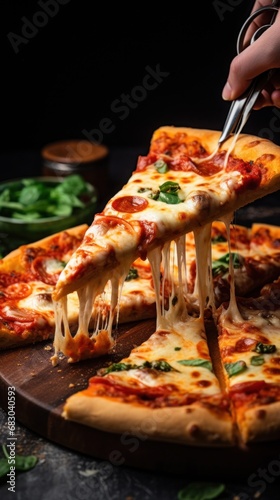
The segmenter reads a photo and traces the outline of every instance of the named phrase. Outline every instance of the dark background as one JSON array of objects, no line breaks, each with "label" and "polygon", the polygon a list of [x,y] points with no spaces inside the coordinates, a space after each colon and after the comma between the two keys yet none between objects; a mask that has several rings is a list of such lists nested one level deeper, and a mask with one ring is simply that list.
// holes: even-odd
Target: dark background
[{"label": "dark background", "polygon": [[[0,181],[14,177],[41,173],[40,150],[46,144],[53,141],[85,137],[84,131],[99,131],[94,136],[114,151],[111,174],[115,185],[118,177],[126,178],[129,169],[134,170],[136,155],[147,152],[153,130],[162,125],[188,126],[222,130],[229,107],[220,97],[228,72],[230,62],[236,53],[236,42],[239,30],[250,12],[254,2],[247,0],[192,0],[192,2],[156,4],[148,3],[116,3],[69,0],[21,1],[7,0],[1,4],[0,26],[1,38],[1,106]],[[22,492],[39,491],[43,499],[53,497],[61,484],[66,499],[75,495],[80,470],[93,469],[92,460],[71,453],[26,433],[26,429],[20,427],[21,442],[30,446],[33,453],[35,442],[41,447],[43,470],[41,465],[29,473],[18,476],[17,486]],[[109,482],[102,482],[103,475],[84,479],[84,484],[96,498],[105,497],[107,491],[115,498],[119,491],[124,499],[134,493],[135,498],[176,498],[178,490],[185,485],[185,478],[177,479],[117,469]],[[280,143],[280,110],[269,108],[252,113],[244,131],[269,138]],[[241,223],[259,220],[278,222],[279,212],[274,199],[261,210],[249,206],[245,215],[240,215]],[[239,494],[245,499],[253,498],[257,490],[236,483],[227,487],[227,499]],[[168,74],[153,90],[144,87],[148,72],[147,67]],[[276,472],[271,485],[263,481],[265,492],[262,498],[268,499],[279,498],[279,487],[274,482]],[[117,100],[121,101],[123,95],[128,96],[131,105],[118,112],[114,111],[113,103]],[[106,118],[111,120],[111,132],[100,134],[100,124]],[[6,415],[1,415],[4,429]],[[69,468],[67,478],[64,472]]]},{"label": "dark background", "polygon": [[[151,12],[153,4],[126,4],[99,2],[83,2],[76,0],[41,0],[21,2],[15,1],[7,2],[1,17],[2,49],[2,95],[1,115],[2,129],[1,152],[6,154],[11,151],[38,150],[47,143],[62,139],[90,137],[111,147],[139,147],[139,153],[147,150],[153,130],[162,125],[190,126],[204,128],[221,129],[230,105],[222,100],[221,94],[228,72],[230,62],[236,53],[236,41],[239,30],[255,3],[247,0],[219,0],[194,2],[170,4],[155,5],[155,12]],[[277,110],[271,108],[252,113],[244,131],[264,135],[277,142],[279,134]],[[156,88],[151,89],[146,87],[147,67],[165,74],[156,81],[152,77],[147,81]],[[1,168],[2,180],[11,176],[4,163]],[[124,95],[128,96],[129,104],[120,103]],[[104,130],[104,119],[108,119],[111,125]]]}]

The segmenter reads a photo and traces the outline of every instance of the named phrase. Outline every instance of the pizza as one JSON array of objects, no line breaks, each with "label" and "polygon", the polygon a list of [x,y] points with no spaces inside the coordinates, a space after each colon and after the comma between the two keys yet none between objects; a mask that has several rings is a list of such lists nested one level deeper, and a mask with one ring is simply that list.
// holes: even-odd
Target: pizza
[{"label": "pizza", "polygon": [[[52,294],[60,274],[76,248],[80,245],[88,226],[82,225],[50,236],[34,243],[23,245],[3,258],[0,263],[0,349],[12,348],[54,338],[55,318]],[[242,296],[248,295],[279,276],[280,258],[279,244],[280,240],[279,227],[262,224],[254,224],[252,228],[236,225],[231,225],[230,244],[235,260],[233,272],[237,295]],[[149,261],[138,258],[132,264],[124,281],[118,306],[118,313],[114,324],[135,322],[156,317],[156,296],[153,284],[152,271]],[[229,250],[225,225],[215,220],[211,226],[212,275],[215,301],[216,307],[229,300]],[[185,236],[186,280],[190,299],[189,310],[196,315],[199,310],[198,298],[195,293],[196,281],[196,257],[194,235],[191,231]],[[91,324],[95,323],[97,316],[103,315],[105,319],[110,310],[111,290],[108,283],[103,292],[97,297],[91,316]],[[71,332],[75,333],[78,324],[79,304],[77,292],[72,292],[68,298],[68,309],[67,313]],[[165,276],[163,291],[164,308],[168,306],[171,282]],[[175,246],[173,241],[169,256],[173,263],[173,280],[178,283],[178,270],[174,263]],[[162,278],[164,271],[162,266],[160,273]]]},{"label": "pizza", "polygon": [[238,298],[238,310],[231,302],[222,304],[216,313],[216,322],[218,330],[218,336],[219,350],[222,362],[222,374],[233,412],[238,428],[239,437],[242,442],[249,442],[279,439],[280,389],[280,345],[279,341],[280,325],[280,277],[278,279],[262,288],[258,297]]},{"label": "pizza", "polygon": [[[82,225],[45,238],[31,244],[21,246],[0,260],[0,348],[5,349],[53,338],[54,328],[54,314],[52,300],[52,294],[59,275],[63,267],[67,262],[75,249],[80,245],[87,226]],[[78,304],[76,300],[76,305],[68,317],[70,325],[75,329],[78,321]],[[68,301],[71,302],[71,296]]]},{"label": "pizza", "polygon": [[[55,324],[54,304],[52,297],[58,277],[74,252],[81,243],[88,225],[81,225],[52,235],[33,243],[21,246],[4,257],[0,262],[0,349],[8,349],[43,341],[54,338]],[[147,319],[155,316],[155,296],[152,281],[151,269],[148,262],[137,259],[130,268],[124,284],[118,312],[118,323]],[[79,314],[79,303],[77,293],[73,291],[68,298],[67,319],[70,331],[74,334],[78,326]],[[99,296],[91,316],[91,321],[93,325],[97,315],[106,315],[110,307],[110,290],[106,286],[101,297]]]},{"label": "pizza", "polygon": [[[139,157],[136,169],[128,181],[117,194],[110,199],[101,213],[96,214],[80,245],[60,275],[53,296],[56,306],[56,327],[54,364],[60,351],[74,361],[97,356],[110,351],[114,345],[112,330],[113,321],[118,305],[118,299],[122,284],[134,260],[148,258],[151,264],[156,295],[159,296],[159,286],[161,250],[168,255],[171,242],[176,241],[177,249],[185,247],[185,235],[193,230],[203,249],[205,245],[201,238],[209,241],[212,220],[231,221],[236,209],[278,189],[280,185],[280,174],[279,147],[266,139],[243,134],[234,139],[234,148],[231,152],[232,138],[213,156],[220,136],[220,132],[200,129],[169,127],[161,127],[154,132],[147,157]],[[92,305],[109,281],[111,285],[111,309],[106,321],[97,322],[94,329],[89,331]],[[81,311],[79,327],[75,336],[70,335],[67,320],[67,296],[74,291],[78,293]],[[211,255],[205,255],[197,259],[205,264],[204,274]],[[200,229],[208,226],[208,232],[200,237]],[[160,307],[158,303],[156,312],[159,317]],[[183,265],[179,262],[180,272]],[[204,284],[201,291],[206,289]]]},{"label": "pizza", "polygon": [[233,421],[231,417],[229,401],[221,389],[213,368],[213,364],[210,356],[202,318],[190,317],[178,321],[171,326],[164,325],[156,330],[147,341],[133,349],[129,356],[100,370],[96,375],[90,378],[88,387],[84,390],[76,393],[67,400],[63,412],[64,417],[101,430],[130,435],[144,435],[150,439],[177,442],[185,444],[205,446],[228,446],[234,443]]},{"label": "pizza", "polygon": [[[101,430],[127,435],[144,436],[150,439],[206,447],[247,446],[254,442],[269,441],[280,438],[279,406],[280,402],[280,278],[261,286],[268,279],[262,271],[250,296],[229,295],[230,299],[219,304],[213,299],[211,316],[206,308],[201,315],[191,307],[193,292],[186,308],[182,289],[178,288],[175,301],[160,317],[156,330],[146,341],[132,350],[129,356],[111,364],[107,364],[90,378],[87,387],[69,397],[63,407],[63,417]],[[220,277],[238,282],[241,273],[244,293],[252,287],[251,274],[258,275],[258,269],[276,269],[278,262],[278,277],[280,257],[279,245],[280,227],[257,224],[251,228],[232,225],[230,239],[235,241],[235,250],[243,251],[250,264],[246,278],[243,270],[244,264],[230,271],[230,265],[221,269],[221,262],[228,261],[221,224],[213,222],[211,234],[211,246],[216,257],[212,262],[212,275],[214,284],[216,271],[220,268]],[[191,259],[189,267],[194,267]]]},{"label": "pizza", "polygon": [[[280,438],[278,361],[280,349],[277,333],[280,318],[278,301],[280,268],[280,227],[255,222],[250,228],[234,224],[235,210],[280,188],[280,148],[270,141],[246,134],[230,139],[217,151],[220,132],[188,128],[162,127],[153,134],[148,155],[139,158],[135,171],[120,191],[108,201],[102,212],[95,214],[91,227],[83,227],[78,236],[76,227],[37,243],[18,248],[18,255],[26,255],[14,283],[16,289],[27,283],[29,287],[29,295],[12,303],[18,317],[33,312],[37,320],[29,323],[22,334],[18,325],[7,312],[11,309],[12,294],[5,294],[5,282],[15,272],[17,263],[12,254],[2,260],[2,303],[0,314],[6,314],[1,337],[8,339],[18,327],[19,333],[12,347],[20,345],[22,336],[33,342],[54,337],[51,363],[56,366],[63,357],[74,364],[83,360],[104,356],[104,366],[92,375],[86,387],[68,398],[63,407],[63,417],[105,431],[137,435],[141,433],[150,439],[200,446],[227,447]],[[155,319],[154,331],[144,343],[134,346],[127,357],[111,362],[118,342],[118,323],[137,322],[148,318]],[[35,299],[38,286],[48,301],[49,320]],[[48,271],[37,276],[34,272],[33,249],[40,248],[41,268]],[[61,242],[73,232],[77,238],[65,252]],[[48,335],[40,335],[40,319],[48,324]],[[48,266],[49,259],[60,262]]]}]

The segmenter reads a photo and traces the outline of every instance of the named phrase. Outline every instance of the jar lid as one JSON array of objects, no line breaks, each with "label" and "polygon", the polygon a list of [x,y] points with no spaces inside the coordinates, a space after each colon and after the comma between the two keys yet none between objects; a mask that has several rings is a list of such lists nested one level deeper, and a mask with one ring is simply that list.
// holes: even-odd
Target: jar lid
[{"label": "jar lid", "polygon": [[46,160],[60,163],[81,164],[94,162],[107,156],[108,154],[108,149],[105,145],[96,144],[86,140],[80,139],[82,140],[68,140],[60,141],[48,144],[42,148],[41,153],[42,157]]}]

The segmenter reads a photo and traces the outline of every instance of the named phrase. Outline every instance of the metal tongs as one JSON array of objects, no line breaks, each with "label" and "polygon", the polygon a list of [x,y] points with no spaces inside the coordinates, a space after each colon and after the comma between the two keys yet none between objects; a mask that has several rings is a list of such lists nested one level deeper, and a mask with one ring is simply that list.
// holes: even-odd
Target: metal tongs
[{"label": "metal tongs", "polygon": [[[233,101],[230,108],[220,137],[218,142],[219,146],[234,133],[238,130],[240,132],[247,121],[258,97],[262,90],[270,79],[275,70],[273,69],[263,73],[254,79],[249,87],[242,96]],[[279,9],[279,0],[273,0],[271,5],[262,7],[253,12],[244,23],[239,33],[237,41],[237,51],[238,55],[243,49],[243,44],[246,33],[249,26],[254,20],[256,17],[265,12],[271,12],[272,14],[270,22],[260,27],[256,30],[251,38],[250,43],[251,44],[274,23]]]}]

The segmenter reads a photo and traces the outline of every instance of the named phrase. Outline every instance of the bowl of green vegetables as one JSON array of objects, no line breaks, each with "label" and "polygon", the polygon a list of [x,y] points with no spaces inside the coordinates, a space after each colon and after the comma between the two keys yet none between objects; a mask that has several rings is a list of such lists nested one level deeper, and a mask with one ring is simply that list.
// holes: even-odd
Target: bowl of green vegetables
[{"label": "bowl of green vegetables", "polygon": [[0,237],[3,241],[5,235],[9,237],[18,238],[18,242],[32,242],[49,235],[83,223],[90,224],[93,219],[97,203],[97,192],[94,186],[88,183],[79,175],[71,175],[61,179],[54,177],[42,177],[26,178],[11,180],[0,183]]}]

